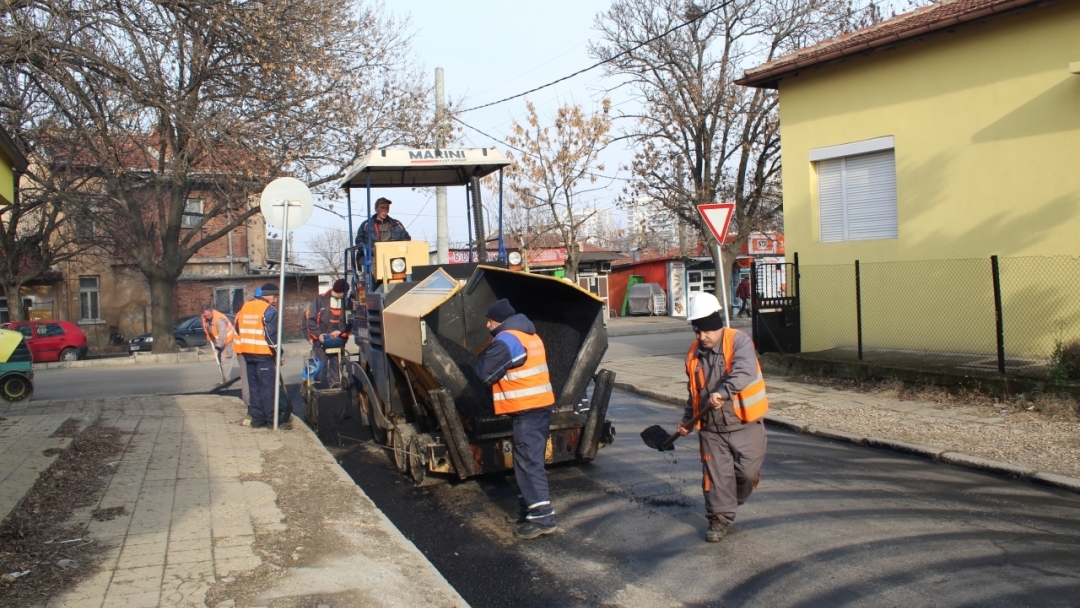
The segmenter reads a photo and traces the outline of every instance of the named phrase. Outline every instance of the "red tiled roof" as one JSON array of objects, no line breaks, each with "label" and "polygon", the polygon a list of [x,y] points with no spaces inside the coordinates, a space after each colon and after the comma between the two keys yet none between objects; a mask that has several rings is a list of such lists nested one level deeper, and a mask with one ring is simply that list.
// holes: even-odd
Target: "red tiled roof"
[{"label": "red tiled roof", "polygon": [[804,68],[840,59],[851,55],[869,52],[930,33],[1021,8],[1036,3],[1041,0],[943,0],[936,3],[853,32],[799,50],[762,65],[746,70],[737,84],[765,88],[775,88],[782,77]]}]

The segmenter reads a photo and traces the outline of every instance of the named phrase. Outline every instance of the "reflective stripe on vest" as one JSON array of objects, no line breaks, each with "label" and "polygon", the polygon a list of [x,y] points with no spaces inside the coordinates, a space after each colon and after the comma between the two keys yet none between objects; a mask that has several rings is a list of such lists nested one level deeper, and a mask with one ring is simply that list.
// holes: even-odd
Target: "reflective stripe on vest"
[{"label": "reflective stripe on vest", "polygon": [[236,339],[237,335],[233,328],[233,326],[223,314],[214,310],[211,322],[208,324],[205,318],[202,318],[202,322],[205,333],[210,341],[216,346],[219,338],[216,334],[216,330],[219,324],[219,321],[224,320],[227,328],[226,338],[223,347],[226,347]]},{"label": "reflective stripe on vest", "polygon": [[244,304],[236,318],[236,325],[238,336],[233,350],[238,354],[272,355],[273,351],[266,340],[263,318],[270,304],[261,299],[255,299]]},{"label": "reflective stripe on vest", "polygon": [[546,360],[546,351],[543,343],[539,336],[515,330],[504,330],[518,339],[527,352],[524,364],[509,371],[492,386],[495,415],[503,415],[531,409],[552,406],[555,400]]},{"label": "reflective stripe on vest", "polygon": [[[759,364],[756,360],[757,376],[748,386],[733,396],[732,401],[734,412],[739,419],[745,422],[753,422],[764,416],[768,409],[768,403],[765,385]],[[706,389],[705,375],[697,357],[698,341],[694,340],[691,344],[686,357],[686,372],[688,377],[694,414],[699,412],[701,392]],[[737,330],[724,328],[722,336],[722,350],[727,373],[730,374],[734,355],[734,342]],[[699,430],[705,427],[704,420],[698,423]]]}]

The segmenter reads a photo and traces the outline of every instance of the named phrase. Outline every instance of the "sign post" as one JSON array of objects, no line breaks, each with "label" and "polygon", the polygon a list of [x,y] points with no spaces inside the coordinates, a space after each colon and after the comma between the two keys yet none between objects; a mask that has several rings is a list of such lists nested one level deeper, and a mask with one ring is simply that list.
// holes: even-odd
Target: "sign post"
[{"label": "sign post", "polygon": [[304,225],[310,219],[313,209],[313,197],[307,186],[296,178],[285,177],[276,179],[266,186],[261,196],[260,208],[268,224],[282,229],[279,287],[279,301],[277,319],[277,339],[275,365],[273,429],[278,430],[279,408],[282,384],[281,363],[283,344],[282,336],[284,309],[286,255],[289,229],[294,229]]},{"label": "sign post", "polygon": [[715,259],[719,260],[716,270],[718,283],[720,287],[725,321],[725,326],[730,326],[730,317],[729,313],[730,301],[728,296],[721,249],[720,248],[726,236],[730,222],[734,212],[735,203],[712,203],[699,205],[698,210],[715,239]]}]

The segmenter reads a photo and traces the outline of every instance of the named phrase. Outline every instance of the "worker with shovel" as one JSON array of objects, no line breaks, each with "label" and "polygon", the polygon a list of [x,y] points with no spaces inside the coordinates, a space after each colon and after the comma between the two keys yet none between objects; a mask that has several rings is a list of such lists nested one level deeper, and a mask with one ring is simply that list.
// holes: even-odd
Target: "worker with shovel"
[{"label": "worker with shovel", "polygon": [[689,302],[688,315],[696,336],[687,353],[686,366],[690,394],[678,432],[682,436],[689,435],[696,423],[703,466],[703,488],[709,527],[704,538],[709,542],[719,542],[726,535],[728,527],[735,519],[736,508],[747,500],[760,479],[760,472],[766,451],[766,436],[763,420],[768,407],[765,386],[752,339],[744,333],[724,326],[721,305],[713,294],[699,293]]},{"label": "worker with shovel", "polygon": [[207,304],[202,307],[202,324],[207,340],[214,350],[223,384],[229,380],[235,356],[233,343],[237,336],[233,325],[225,315],[214,309],[212,305]]}]

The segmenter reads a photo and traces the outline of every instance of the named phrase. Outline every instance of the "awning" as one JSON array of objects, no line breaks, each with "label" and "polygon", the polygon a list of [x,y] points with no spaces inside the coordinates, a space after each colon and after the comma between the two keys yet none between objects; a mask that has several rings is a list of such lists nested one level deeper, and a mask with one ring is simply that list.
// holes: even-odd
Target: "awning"
[{"label": "awning", "polygon": [[374,187],[425,187],[467,185],[472,177],[483,177],[511,163],[496,148],[464,149],[385,149],[373,150],[346,170],[345,178],[340,182],[340,188],[364,188],[367,184],[367,174],[370,173],[370,184]]}]

